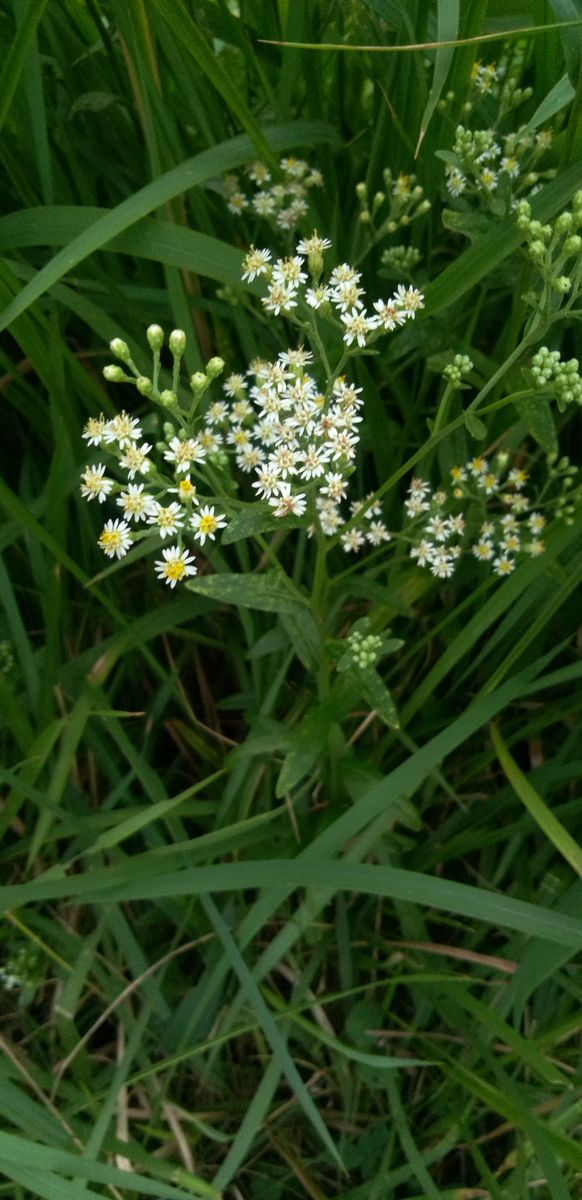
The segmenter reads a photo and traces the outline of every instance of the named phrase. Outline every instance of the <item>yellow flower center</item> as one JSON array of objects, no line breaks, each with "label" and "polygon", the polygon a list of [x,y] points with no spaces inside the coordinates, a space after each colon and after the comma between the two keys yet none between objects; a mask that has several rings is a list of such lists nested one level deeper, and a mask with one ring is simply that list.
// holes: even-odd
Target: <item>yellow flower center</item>
[{"label": "yellow flower center", "polygon": [[216,518],[211,515],[206,515],[201,518],[199,526],[200,532],[206,535],[214,532],[217,525]]},{"label": "yellow flower center", "polygon": [[181,560],[176,560],[166,563],[164,573],[168,579],[178,581],[182,580],[186,572],[186,568],[184,564]]}]

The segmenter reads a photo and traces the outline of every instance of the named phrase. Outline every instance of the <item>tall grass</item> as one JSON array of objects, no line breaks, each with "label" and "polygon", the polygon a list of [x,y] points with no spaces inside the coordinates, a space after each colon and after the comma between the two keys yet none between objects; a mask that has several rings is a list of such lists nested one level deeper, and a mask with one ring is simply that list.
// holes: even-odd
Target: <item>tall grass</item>
[{"label": "tall grass", "polygon": [[[571,0],[457,3],[414,0],[257,0],[143,1],[17,0],[0,13],[6,55],[1,73],[0,386],[4,407],[0,578],[1,826],[0,1194],[14,1200],[107,1197],[354,1200],[569,1200],[580,1196],[581,880],[579,585],[582,574],[582,512],[559,509],[546,534],[546,552],[501,581],[469,561],[452,580],[437,580],[408,557],[402,504],[412,471],[437,484],[455,464],[503,448],[542,479],[548,454],[577,460],[579,408],[532,399],[528,368],[541,342],[580,359],[579,308],[558,321],[556,296],[530,317],[537,276],[509,201],[453,199],[445,187],[445,162],[460,122],[479,130],[497,122],[496,96],[470,91],[476,63],[508,62],[526,93],[496,126],[499,137],[523,125],[555,132],[532,203],[533,218],[552,223],[570,204],[582,180],[582,21]],[[324,174],[298,232],[329,236],[333,263],[358,261],[370,296],[386,292],[396,281],[381,252],[400,241],[419,251],[412,277],[425,294],[425,311],[352,367],[366,398],[356,494],[380,489],[393,542],[357,564],[335,545],[318,559],[305,529],[240,524],[210,549],[191,589],[162,590],[142,553],[105,568],[96,546],[100,519],[79,495],[85,420],[130,404],[147,419],[147,404],[102,377],[111,338],[124,338],[141,371],[147,372],[146,326],[185,329],[189,375],[219,354],[233,373],[294,343],[284,318],[266,320],[254,285],[240,283],[242,258],[251,243],[289,254],[294,242],[259,219],[230,213],[219,180],[259,157],[274,172],[285,154],[298,154]],[[363,199],[386,189],[384,170],[415,177],[431,209],[375,243],[361,217]],[[359,690],[329,681],[350,628],[366,615],[373,634],[403,641]],[[471,355],[468,389],[444,394],[443,368],[456,353]]]}]

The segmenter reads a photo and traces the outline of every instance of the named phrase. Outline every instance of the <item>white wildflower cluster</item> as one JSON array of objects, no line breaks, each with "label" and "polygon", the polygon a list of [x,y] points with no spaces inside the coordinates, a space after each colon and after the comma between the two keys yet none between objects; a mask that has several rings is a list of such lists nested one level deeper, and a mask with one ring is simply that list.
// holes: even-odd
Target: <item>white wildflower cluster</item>
[{"label": "white wildflower cluster", "polygon": [[220,428],[225,447],[234,455],[236,466],[244,473],[254,475],[251,487],[256,499],[266,500],[276,518],[308,515],[312,520],[311,531],[319,525],[324,534],[331,537],[338,533],[345,550],[356,551],[367,545],[377,546],[391,537],[382,521],[380,507],[371,503],[359,523],[352,525],[352,519],[366,502],[361,500],[352,505],[349,530],[340,534],[348,518],[341,513],[340,502],[346,498],[359,438],[361,391],[342,376],[335,378],[325,393],[321,391],[315,378],[306,369],[313,361],[312,353],[302,348],[281,352],[274,361],[254,360],[245,376],[232,375],[223,384],[227,400],[217,402],[208,409],[207,418]]},{"label": "white wildflower cluster", "polygon": [[526,56],[522,45],[513,43],[507,49],[499,63],[494,62],[484,63],[478,60],[473,64],[471,76],[471,88],[470,97],[463,107],[465,111],[471,111],[473,97],[478,102],[484,97],[497,101],[499,116],[507,113],[532,97],[533,89],[529,86],[522,86],[523,72],[526,65]]},{"label": "white wildflower cluster", "polygon": [[0,967],[0,986],[9,991],[35,986],[40,982],[40,961],[37,948],[28,946],[20,946],[11,952]]},{"label": "white wildflower cluster", "polygon": [[[233,174],[223,175],[222,188],[229,209],[233,214],[241,215],[247,210],[254,217],[265,217],[281,230],[294,230],[302,218],[306,216],[309,208],[308,195],[311,188],[323,186],[324,180],[320,170],[311,168],[304,160],[288,156],[279,161],[279,178],[274,181],[267,165],[260,161],[252,162],[246,170],[246,180],[242,183],[239,177]],[[249,184],[254,190],[248,192]]]},{"label": "white wildflower cluster", "polygon": [[520,556],[539,557],[546,548],[540,536],[545,528],[547,519],[539,510],[540,505],[525,493],[528,472],[518,466],[509,466],[509,456],[505,453],[499,453],[492,468],[486,457],[477,456],[463,466],[457,466],[451,469],[452,491],[441,489],[433,491],[427,481],[415,477],[411,482],[405,504],[405,513],[412,523],[407,532],[412,542],[410,555],[420,567],[426,567],[436,578],[447,579],[453,575],[463,554],[470,554],[479,561],[489,563],[494,574],[503,577],[511,574]]},{"label": "white wildflower cluster", "polygon": [[509,178],[513,195],[526,194],[533,195],[542,181],[555,175],[555,169],[539,170],[539,161],[552,144],[552,130],[544,130],[529,134],[525,127],[504,137],[500,142],[491,128],[472,131],[462,125],[458,125],[452,151],[439,151],[438,156],[445,160],[445,181],[447,190],[455,198],[464,194],[485,197],[492,196],[496,191],[503,175]]},{"label": "white wildflower cluster", "polygon": [[374,244],[386,235],[394,234],[398,229],[408,227],[414,220],[428,212],[431,206],[430,201],[424,197],[423,188],[417,183],[415,175],[402,173],[395,177],[388,167],[383,172],[384,189],[378,191],[371,195],[365,182],[358,183],[356,187],[356,195],[360,205],[359,221],[369,228]]},{"label": "white wildflower cluster", "polygon": [[[154,352],[153,381],[139,374],[124,342],[115,338],[110,348],[133,373],[133,379],[115,366],[104,368],[106,378],[119,382],[133,382],[140,393],[152,398],[175,422],[164,420],[163,430],[165,439],[154,446],[146,441],[140,420],[125,410],[108,419],[102,414],[87,421],[81,436],[107,460],[87,464],[81,475],[81,494],[87,500],[101,504],[110,499],[115,502],[120,514],[106,521],[98,540],[99,547],[109,559],[123,559],[135,543],[151,537],[153,548],[161,548],[161,557],[154,563],[158,577],[171,587],[196,573],[195,560],[183,540],[189,539],[202,545],[226,525],[225,517],[202,497],[194,480],[220,450],[223,439],[210,422],[203,422],[196,431],[188,432],[176,391],[158,391],[159,354],[165,336],[159,326],[149,326],[148,340]],[[195,404],[211,381],[224,367],[221,359],[208,363],[207,372],[192,377],[191,384]],[[184,331],[173,331],[169,340],[175,371],[185,347]]]},{"label": "white wildflower cluster", "polygon": [[527,244],[527,252],[541,274],[545,284],[560,295],[569,295],[578,291],[582,283],[582,237],[578,231],[582,228],[582,190],[578,190],[572,200],[572,209],[563,212],[552,222],[543,223],[532,218],[530,204],[524,199],[517,206],[517,226]]},{"label": "white wildflower cluster", "polygon": [[314,231],[313,235],[298,242],[294,255],[271,262],[271,251],[252,246],[244,261],[242,279],[251,281],[262,276],[267,284],[267,292],[261,301],[266,310],[275,315],[284,314],[300,320],[309,317],[309,310],[321,310],[323,316],[343,325],[343,341],[349,347],[355,345],[362,349],[383,334],[402,326],[424,307],[424,294],[411,285],[399,284],[391,298],[374,300],[371,313],[365,306],[365,294],[361,282],[361,273],[346,262],[334,267],[325,281],[322,276],[324,251],[332,244]]}]

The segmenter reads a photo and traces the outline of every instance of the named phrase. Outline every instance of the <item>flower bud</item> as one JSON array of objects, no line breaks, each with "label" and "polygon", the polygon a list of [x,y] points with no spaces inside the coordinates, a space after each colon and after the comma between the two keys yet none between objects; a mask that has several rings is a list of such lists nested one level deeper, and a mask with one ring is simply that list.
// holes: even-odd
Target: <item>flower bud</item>
[{"label": "flower bud", "polygon": [[151,396],[153,392],[153,384],[151,380],[144,376],[140,376],[136,381],[136,388],[143,396]]},{"label": "flower bud", "polygon": [[159,353],[163,345],[164,339],[164,331],[158,324],[153,324],[148,327],[146,335],[147,337],[148,343],[152,351]]},{"label": "flower bud", "polygon": [[110,343],[110,350],[114,356],[124,362],[129,363],[131,360],[131,356],[128,345],[120,338],[114,338]]},{"label": "flower bud", "polygon": [[553,282],[554,289],[560,293],[565,294],[571,290],[572,285],[571,280],[568,276],[563,275],[556,278]]},{"label": "flower bud", "polygon": [[209,381],[206,375],[202,372],[197,372],[190,378],[190,386],[195,396],[201,396],[208,386]]},{"label": "flower bud", "polygon": [[211,381],[218,377],[223,371],[225,367],[225,362],[221,357],[215,356],[209,360],[206,366],[206,374]]},{"label": "flower bud", "polygon": [[578,235],[572,235],[566,239],[563,245],[563,251],[568,256],[578,255],[582,249],[582,238]]},{"label": "flower bud", "polygon": [[169,342],[169,346],[172,354],[176,357],[180,358],[184,353],[186,346],[186,335],[184,331],[177,328],[170,333]]},{"label": "flower bud", "polygon": [[160,403],[165,407],[171,408],[177,405],[177,397],[175,393],[168,388],[161,393],[160,398]]},{"label": "flower bud", "polygon": [[356,195],[359,200],[364,201],[367,199],[367,188],[365,182],[361,181],[356,186]]},{"label": "flower bud", "polygon": [[109,382],[132,382],[131,377],[127,376],[120,366],[113,364],[108,364],[103,369],[103,377]]},{"label": "flower bud", "polygon": [[163,433],[165,438],[169,441],[174,437],[176,432],[174,426],[169,422],[163,422]]},{"label": "flower bud", "polygon": [[570,212],[565,211],[557,218],[554,227],[557,234],[561,236],[564,236],[569,233],[572,226],[572,216]]}]

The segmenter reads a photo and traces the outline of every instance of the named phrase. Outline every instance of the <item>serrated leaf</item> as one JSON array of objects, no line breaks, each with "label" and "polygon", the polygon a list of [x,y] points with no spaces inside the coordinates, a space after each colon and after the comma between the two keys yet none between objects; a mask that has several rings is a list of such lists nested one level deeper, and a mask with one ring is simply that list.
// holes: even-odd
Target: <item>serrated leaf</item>
[{"label": "serrated leaf", "polygon": [[285,585],[279,573],[270,572],[262,575],[244,574],[225,574],[197,577],[188,581],[186,585],[189,590],[221,602],[255,610],[294,614],[302,612],[306,603],[297,591],[294,595],[290,586]]},{"label": "serrated leaf", "polygon": [[526,427],[529,433],[547,454],[557,454],[559,447],[551,406],[548,400],[543,397],[535,398],[531,397],[515,402],[515,407],[520,418]]},{"label": "serrated leaf", "polygon": [[483,440],[487,435],[487,429],[483,421],[472,413],[467,411],[464,418],[464,424],[470,436],[477,440]]}]

